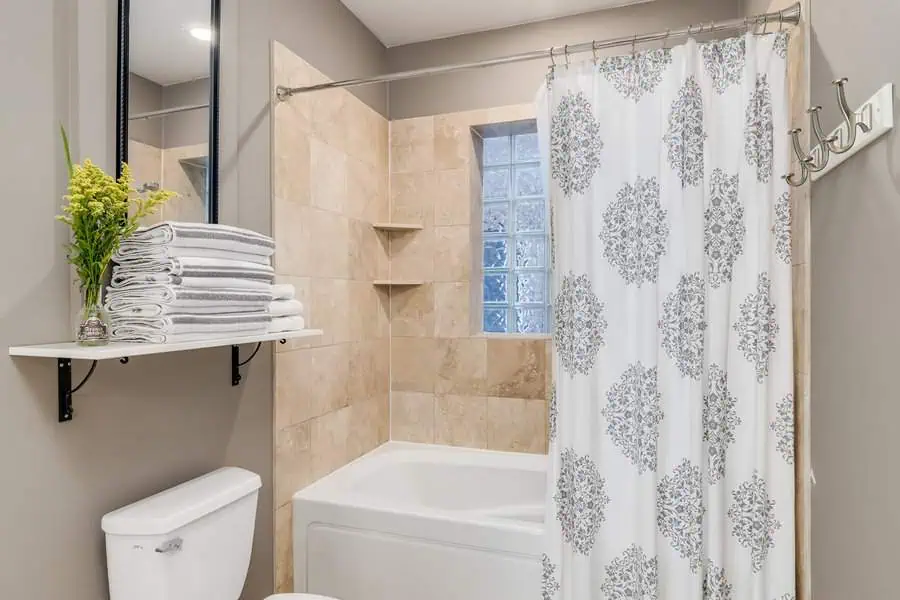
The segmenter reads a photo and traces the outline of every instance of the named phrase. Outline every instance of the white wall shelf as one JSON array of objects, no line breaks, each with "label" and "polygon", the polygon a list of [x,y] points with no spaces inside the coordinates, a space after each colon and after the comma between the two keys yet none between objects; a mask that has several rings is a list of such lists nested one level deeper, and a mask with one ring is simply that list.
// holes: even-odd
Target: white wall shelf
[{"label": "white wall shelf", "polygon": [[423,229],[423,225],[380,222],[372,224],[374,229],[387,232],[401,233],[419,231]]},{"label": "white wall shelf", "polygon": [[[13,357],[48,358],[56,358],[58,365],[58,388],[59,422],[67,422],[73,420],[74,412],[72,404],[72,395],[81,388],[93,374],[99,360],[117,359],[125,365],[133,357],[229,346],[231,347],[231,382],[234,387],[241,383],[240,367],[249,363],[255,356],[264,342],[277,341],[284,344],[289,339],[299,339],[304,338],[313,341],[324,333],[320,330],[300,330],[258,335],[219,337],[198,341],[162,344],[112,342],[105,346],[93,347],[81,346],[73,342],[69,342],[9,347],[9,355]],[[71,360],[91,360],[93,363],[83,380],[73,387],[71,376]],[[256,344],[256,348],[246,360],[240,362],[239,345]]]}]

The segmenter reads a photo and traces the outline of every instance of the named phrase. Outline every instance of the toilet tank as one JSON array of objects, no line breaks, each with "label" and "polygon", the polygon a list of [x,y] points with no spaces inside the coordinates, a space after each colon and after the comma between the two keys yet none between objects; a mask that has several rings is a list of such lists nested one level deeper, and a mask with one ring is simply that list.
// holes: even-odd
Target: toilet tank
[{"label": "toilet tank", "polygon": [[102,518],[102,527],[105,533],[110,600],[238,600],[244,585],[250,560],[260,478],[257,474],[240,468],[228,467],[207,474],[107,514]]}]

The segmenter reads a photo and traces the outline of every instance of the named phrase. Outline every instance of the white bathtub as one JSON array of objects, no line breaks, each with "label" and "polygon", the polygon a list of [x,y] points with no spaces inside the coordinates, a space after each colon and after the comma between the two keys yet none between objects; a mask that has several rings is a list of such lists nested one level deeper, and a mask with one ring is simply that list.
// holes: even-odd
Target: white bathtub
[{"label": "white bathtub", "polygon": [[546,482],[546,457],[397,442],[390,442],[293,495],[294,591],[332,596],[342,600],[518,600],[540,596],[540,562]]}]

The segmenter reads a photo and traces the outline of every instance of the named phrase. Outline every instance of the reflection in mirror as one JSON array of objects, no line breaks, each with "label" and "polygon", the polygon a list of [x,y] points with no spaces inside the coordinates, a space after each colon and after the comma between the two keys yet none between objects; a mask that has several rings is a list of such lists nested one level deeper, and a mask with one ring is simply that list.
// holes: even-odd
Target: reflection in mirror
[{"label": "reflection in mirror", "polygon": [[128,37],[127,51],[128,61],[127,86],[128,105],[127,134],[127,159],[139,191],[163,188],[176,192],[178,197],[172,199],[154,219],[199,222],[216,222],[214,172],[215,161],[210,159],[210,148],[216,146],[210,115],[217,96],[214,89],[211,66],[217,62],[212,47],[215,42],[217,0],[128,0],[122,4],[127,9]]}]

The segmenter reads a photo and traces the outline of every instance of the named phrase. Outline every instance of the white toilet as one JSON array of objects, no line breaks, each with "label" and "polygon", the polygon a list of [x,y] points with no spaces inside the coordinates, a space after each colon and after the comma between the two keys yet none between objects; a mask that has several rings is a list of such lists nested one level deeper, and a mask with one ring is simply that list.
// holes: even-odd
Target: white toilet
[{"label": "white toilet", "polygon": [[[106,541],[110,600],[238,600],[244,585],[250,561],[260,479],[258,475],[244,469],[229,467],[217,470],[107,514],[101,519]],[[304,594],[277,594],[266,600],[335,600],[320,596]]]}]

